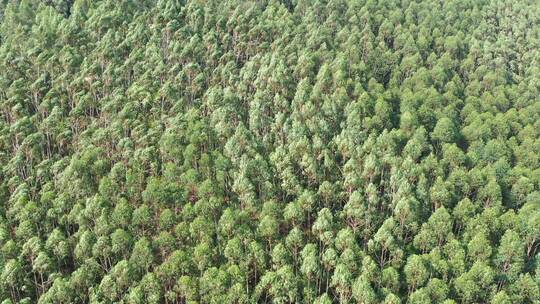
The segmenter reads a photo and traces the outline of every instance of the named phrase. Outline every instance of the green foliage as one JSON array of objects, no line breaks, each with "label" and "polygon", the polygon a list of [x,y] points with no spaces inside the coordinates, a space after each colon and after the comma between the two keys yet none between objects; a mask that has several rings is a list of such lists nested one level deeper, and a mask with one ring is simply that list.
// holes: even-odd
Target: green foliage
[{"label": "green foliage", "polygon": [[0,303],[446,303],[540,303],[540,99],[540,7],[535,1],[367,1],[363,0],[299,1],[220,1],[0,0]]}]

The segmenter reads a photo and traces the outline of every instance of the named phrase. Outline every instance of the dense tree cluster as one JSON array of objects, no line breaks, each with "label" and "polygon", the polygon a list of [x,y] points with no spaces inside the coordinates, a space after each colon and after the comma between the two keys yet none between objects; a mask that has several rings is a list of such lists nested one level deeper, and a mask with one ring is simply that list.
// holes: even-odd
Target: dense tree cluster
[{"label": "dense tree cluster", "polygon": [[226,1],[136,0],[1,0],[0,5],[0,303],[365,303],[447,303],[540,303],[540,7],[535,0],[294,0]]}]

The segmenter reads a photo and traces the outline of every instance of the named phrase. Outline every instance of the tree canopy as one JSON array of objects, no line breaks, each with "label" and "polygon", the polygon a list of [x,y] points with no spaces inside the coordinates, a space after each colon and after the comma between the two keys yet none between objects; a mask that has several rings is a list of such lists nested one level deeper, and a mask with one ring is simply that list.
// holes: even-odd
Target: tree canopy
[{"label": "tree canopy", "polygon": [[540,303],[540,7],[536,1],[478,0],[273,0],[245,1],[159,0],[0,0],[0,303],[327,303]]}]

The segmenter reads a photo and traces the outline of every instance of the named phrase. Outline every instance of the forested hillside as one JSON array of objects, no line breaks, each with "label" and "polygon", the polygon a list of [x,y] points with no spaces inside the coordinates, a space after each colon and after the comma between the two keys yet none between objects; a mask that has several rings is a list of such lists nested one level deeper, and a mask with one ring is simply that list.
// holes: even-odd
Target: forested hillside
[{"label": "forested hillside", "polygon": [[256,1],[98,0],[0,0],[0,303],[168,303],[342,303],[363,304],[540,303],[540,3],[535,0],[260,0]]}]

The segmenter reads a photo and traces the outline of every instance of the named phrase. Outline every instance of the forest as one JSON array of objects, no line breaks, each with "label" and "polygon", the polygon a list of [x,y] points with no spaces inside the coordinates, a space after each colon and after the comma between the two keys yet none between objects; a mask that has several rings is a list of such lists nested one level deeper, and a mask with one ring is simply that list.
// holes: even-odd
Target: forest
[{"label": "forest", "polygon": [[376,304],[540,303],[540,4],[532,0],[0,0],[0,303],[191,304],[251,303]]}]

